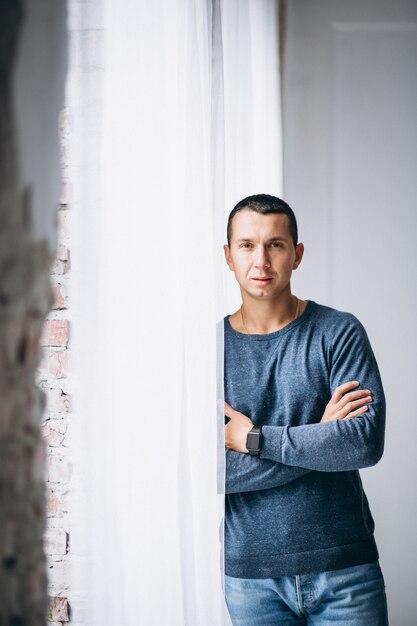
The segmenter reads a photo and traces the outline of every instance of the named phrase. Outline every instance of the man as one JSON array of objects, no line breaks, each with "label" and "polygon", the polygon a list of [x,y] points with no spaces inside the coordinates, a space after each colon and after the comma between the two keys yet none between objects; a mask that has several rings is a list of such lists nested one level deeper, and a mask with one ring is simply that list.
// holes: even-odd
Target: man
[{"label": "man", "polygon": [[354,316],[311,301],[302,301],[291,293],[290,276],[302,261],[304,248],[298,239],[296,218],[290,207],[279,198],[262,194],[245,198],[234,207],[228,222],[228,244],[224,246],[226,261],[239,283],[243,303],[238,311],[224,318],[226,447],[225,574],[225,597],[234,626],[263,626],[299,624],[359,626],[385,626],[388,622],[384,581],[378,560],[379,556],[373,535],[374,525],[358,470],[376,464],[384,453],[385,399],[377,364],[364,328]]}]

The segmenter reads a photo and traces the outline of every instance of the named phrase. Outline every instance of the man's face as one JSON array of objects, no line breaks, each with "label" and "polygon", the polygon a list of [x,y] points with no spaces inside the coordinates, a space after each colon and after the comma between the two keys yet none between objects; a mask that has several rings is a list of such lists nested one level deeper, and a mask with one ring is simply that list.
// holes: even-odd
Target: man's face
[{"label": "man's face", "polygon": [[295,248],[289,229],[289,218],[282,214],[260,214],[253,211],[243,209],[234,216],[232,223],[232,235],[230,245],[224,244],[226,261],[230,269],[234,272],[241,289],[256,299],[275,299],[290,289],[290,279],[293,270],[297,268],[302,259],[304,248],[300,242]]}]

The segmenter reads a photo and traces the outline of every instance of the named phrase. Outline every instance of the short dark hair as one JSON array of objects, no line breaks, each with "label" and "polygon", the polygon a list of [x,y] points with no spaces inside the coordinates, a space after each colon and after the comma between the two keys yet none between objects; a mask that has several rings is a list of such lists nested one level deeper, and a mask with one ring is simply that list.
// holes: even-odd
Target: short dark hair
[{"label": "short dark hair", "polygon": [[296,218],[294,212],[288,204],[280,198],[266,194],[258,194],[256,195],[248,196],[237,203],[229,215],[227,226],[227,241],[230,248],[230,244],[232,231],[232,221],[236,213],[244,209],[250,210],[262,214],[284,214],[288,216],[289,222],[289,230],[296,248],[298,241],[298,231]]}]

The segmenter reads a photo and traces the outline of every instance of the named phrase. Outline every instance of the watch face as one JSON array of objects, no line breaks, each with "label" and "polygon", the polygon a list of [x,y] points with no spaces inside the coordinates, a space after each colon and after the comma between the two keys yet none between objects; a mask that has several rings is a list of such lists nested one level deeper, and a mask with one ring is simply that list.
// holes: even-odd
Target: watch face
[{"label": "watch face", "polygon": [[260,437],[259,433],[255,433],[249,432],[247,438],[247,448],[255,450],[259,449],[259,441]]}]

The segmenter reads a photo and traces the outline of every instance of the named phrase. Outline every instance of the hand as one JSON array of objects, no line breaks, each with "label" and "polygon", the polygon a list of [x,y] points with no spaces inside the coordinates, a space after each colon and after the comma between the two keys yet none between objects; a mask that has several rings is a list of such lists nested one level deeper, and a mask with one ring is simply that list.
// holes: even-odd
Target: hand
[{"label": "hand", "polygon": [[226,402],[224,402],[225,409],[224,409],[226,416],[230,418],[230,420],[225,426],[225,446],[238,452],[244,453],[248,453],[246,446],[247,435],[254,425],[252,421],[248,417],[234,409]]},{"label": "hand", "polygon": [[320,422],[324,422],[333,421],[339,419],[348,419],[356,417],[366,412],[369,407],[363,403],[372,402],[371,391],[366,389],[364,390],[349,391],[360,384],[356,381],[350,381],[337,387],[333,394],[331,399],[327,405]]}]

